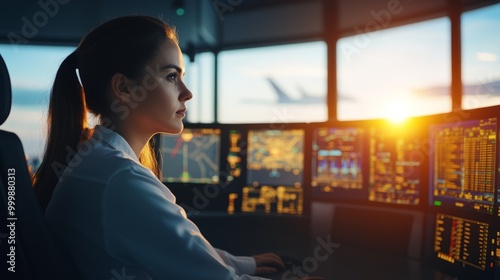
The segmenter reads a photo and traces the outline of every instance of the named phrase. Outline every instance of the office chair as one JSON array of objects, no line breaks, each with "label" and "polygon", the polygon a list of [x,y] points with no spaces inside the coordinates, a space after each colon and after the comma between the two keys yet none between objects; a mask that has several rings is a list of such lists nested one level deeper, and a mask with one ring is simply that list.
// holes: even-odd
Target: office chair
[{"label": "office chair", "polygon": [[[16,134],[2,130],[0,130],[0,217],[1,221],[0,236],[0,270],[0,279],[21,279],[26,280],[43,279],[79,279],[78,275],[73,268],[72,264],[57,244],[47,226],[34,192],[31,182],[24,151],[20,140]],[[0,126],[4,123],[10,113],[12,97],[10,79],[6,64],[0,54]],[[9,268],[15,270],[15,272],[9,271]],[[12,252],[16,253],[14,258]]]}]

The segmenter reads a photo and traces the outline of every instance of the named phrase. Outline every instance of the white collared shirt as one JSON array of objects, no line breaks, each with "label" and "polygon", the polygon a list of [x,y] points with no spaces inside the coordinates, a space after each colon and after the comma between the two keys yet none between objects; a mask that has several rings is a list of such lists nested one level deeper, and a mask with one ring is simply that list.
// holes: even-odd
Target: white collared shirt
[{"label": "white collared shirt", "polygon": [[76,265],[83,279],[95,280],[100,279],[110,280],[171,279],[191,279],[196,280],[207,279],[264,279],[247,275],[255,273],[255,260],[251,257],[236,257],[224,251],[213,248],[200,232],[196,225],[187,218],[184,210],[175,203],[175,197],[165,185],[155,177],[151,171],[140,164],[135,154],[125,139],[118,134],[102,126],[97,126],[91,139],[82,145],[65,170],[56,187],[45,214],[48,224],[55,235],[68,250]]}]

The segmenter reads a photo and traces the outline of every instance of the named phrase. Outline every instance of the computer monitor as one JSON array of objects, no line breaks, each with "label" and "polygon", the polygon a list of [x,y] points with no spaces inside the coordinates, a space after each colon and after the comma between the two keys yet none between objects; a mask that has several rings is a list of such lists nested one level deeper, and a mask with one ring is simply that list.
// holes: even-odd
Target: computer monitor
[{"label": "computer monitor", "polygon": [[312,178],[311,182],[313,197],[318,198],[351,198],[366,199],[366,188],[363,188],[363,159],[364,153],[363,149],[365,132],[363,128],[342,128],[320,127],[313,130],[312,149],[312,163],[311,161]]},{"label": "computer monitor", "polygon": [[370,128],[369,143],[369,176],[368,201],[405,205],[418,205],[420,201],[422,166],[425,159],[424,153],[426,145],[418,125],[418,120],[411,123],[404,123],[405,126],[385,124]]},{"label": "computer monitor", "polygon": [[493,213],[495,193],[498,188],[496,184],[497,148],[497,118],[483,118],[459,122],[430,125],[430,184],[431,188],[430,195],[431,205],[439,207],[470,210],[485,213]]},{"label": "computer monitor", "polygon": [[242,212],[255,212],[299,215],[303,214],[304,208],[303,174],[304,166],[304,139],[305,133],[303,129],[289,129],[283,130],[261,129],[248,129],[247,162],[247,185],[242,188],[241,195],[241,208]]},{"label": "computer monitor", "polygon": [[493,276],[498,269],[500,262],[500,233],[495,222],[487,219],[467,218],[455,214],[435,213],[433,220],[433,235],[432,244],[429,244],[433,249],[431,253],[431,260],[434,266],[458,279],[494,279]]},{"label": "computer monitor", "polygon": [[293,186],[302,184],[304,160],[304,130],[300,129],[276,130],[265,129],[263,130],[256,130],[250,129],[248,133],[247,162],[247,184],[256,187],[262,185],[288,185]]},{"label": "computer monitor", "polygon": [[185,183],[215,184],[219,182],[220,154],[221,130],[217,128],[186,128],[178,135],[162,135],[160,139],[160,148],[163,162],[162,169],[164,182]]}]

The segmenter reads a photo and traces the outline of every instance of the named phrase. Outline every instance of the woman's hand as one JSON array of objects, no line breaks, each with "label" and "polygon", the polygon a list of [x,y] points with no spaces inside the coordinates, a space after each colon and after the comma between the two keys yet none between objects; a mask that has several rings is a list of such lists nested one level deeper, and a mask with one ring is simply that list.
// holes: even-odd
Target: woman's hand
[{"label": "woman's hand", "polygon": [[253,258],[255,259],[256,265],[256,270],[255,274],[258,275],[273,274],[278,272],[278,270],[283,270],[286,268],[284,263],[282,259],[277,255],[273,253],[263,253],[265,254],[254,255]]}]

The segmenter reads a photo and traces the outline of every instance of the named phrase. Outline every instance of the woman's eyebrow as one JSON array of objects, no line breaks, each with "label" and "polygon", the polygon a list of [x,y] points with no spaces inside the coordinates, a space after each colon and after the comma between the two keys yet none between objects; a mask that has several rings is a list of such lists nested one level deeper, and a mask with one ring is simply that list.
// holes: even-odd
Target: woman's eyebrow
[{"label": "woman's eyebrow", "polygon": [[161,67],[160,70],[164,70],[167,69],[172,68],[176,69],[178,73],[183,73],[182,69],[178,66],[174,64],[168,64],[168,65]]}]

